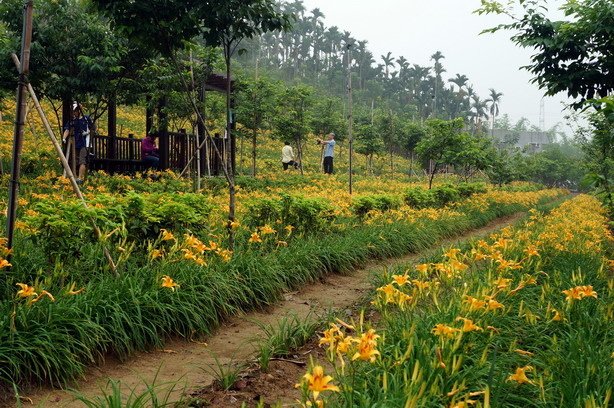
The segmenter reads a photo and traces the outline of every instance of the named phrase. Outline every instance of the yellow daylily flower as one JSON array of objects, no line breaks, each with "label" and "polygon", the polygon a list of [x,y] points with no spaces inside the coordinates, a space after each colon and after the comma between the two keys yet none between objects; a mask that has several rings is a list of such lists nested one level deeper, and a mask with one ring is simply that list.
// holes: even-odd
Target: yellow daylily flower
[{"label": "yellow daylily flower", "polygon": [[534,368],[531,366],[524,366],[526,367],[521,367],[517,368],[515,373],[509,376],[507,380],[510,381],[514,381],[520,384],[526,383],[533,384],[533,380],[532,382],[526,375],[526,371],[531,371]]},{"label": "yellow daylily flower", "polygon": [[175,282],[174,281],[172,278],[167,275],[165,275],[160,279],[162,279],[162,283],[161,286],[164,287],[168,288],[174,291],[176,290],[174,289],[180,287],[180,285]]},{"label": "yellow daylily flower", "polygon": [[461,330],[464,332],[478,331],[482,331],[484,330],[480,327],[474,324],[472,320],[470,319],[465,318],[461,317],[457,317],[456,321],[460,321],[462,320],[464,322],[463,327]]},{"label": "yellow daylily flower", "polygon": [[430,288],[431,282],[428,281],[412,280],[412,284],[421,291],[422,290]]},{"label": "yellow daylily flower", "polygon": [[578,286],[567,290],[563,290],[562,293],[566,295],[566,301],[576,300],[580,300],[586,297],[592,297],[597,298],[597,292],[593,290],[592,284],[588,286]]},{"label": "yellow daylily flower", "polygon": [[391,284],[390,284],[384,286],[377,289],[378,292],[380,292],[384,293],[385,297],[385,302],[388,303],[392,303],[394,302],[394,298],[397,291]]},{"label": "yellow daylily flower", "polygon": [[261,243],[262,241],[261,237],[260,236],[257,232],[253,232],[251,236],[248,241],[250,243]]},{"label": "yellow daylily flower", "polygon": [[340,392],[339,387],[331,384],[328,384],[334,379],[330,376],[325,376],[324,371],[322,366],[317,365],[312,368],[311,373],[306,373],[303,378],[307,381],[308,390],[313,392],[313,396],[314,400],[317,399],[320,393],[326,391]]},{"label": "yellow daylily flower", "polygon": [[263,235],[273,234],[276,233],[276,230],[275,230],[268,225],[264,225],[263,227],[260,227],[260,233]]},{"label": "yellow daylily flower", "polygon": [[11,262],[10,264],[6,259],[0,259],[0,269],[4,269],[4,268],[12,266]]},{"label": "yellow daylily flower", "polygon": [[503,304],[499,302],[494,299],[489,299],[487,303],[486,309],[489,310],[495,310],[503,308],[504,306]]},{"label": "yellow daylily flower", "polygon": [[393,283],[395,283],[399,286],[403,286],[404,285],[409,281],[409,277],[406,275],[393,275]]},{"label": "yellow daylily flower", "polygon": [[456,255],[460,252],[460,249],[456,248],[451,248],[451,249],[447,251],[444,255],[444,257],[451,259],[456,259]]},{"label": "yellow daylily flower", "polygon": [[529,257],[536,256],[540,255],[539,254],[537,247],[534,245],[529,245],[524,251]]},{"label": "yellow daylily flower", "polygon": [[484,301],[468,295],[465,295],[463,302],[464,304],[468,305],[470,311],[477,310],[479,310],[486,307],[486,302]]},{"label": "yellow daylily flower", "polygon": [[554,315],[552,319],[550,320],[555,321],[562,321],[563,319],[563,318],[559,311],[555,309],[553,309],[554,311]]},{"label": "yellow daylily flower", "polygon": [[160,231],[161,233],[161,239],[164,241],[176,240],[173,234],[169,231],[165,229],[161,229]]},{"label": "yellow daylily flower", "polygon": [[351,345],[354,340],[354,338],[350,336],[346,336],[348,337],[344,337],[338,341],[336,348],[336,352],[339,354],[344,354],[348,352]]},{"label": "yellow daylily flower", "polygon": [[221,248],[216,251],[216,252],[224,262],[228,262],[231,260],[233,253],[233,251],[226,249],[221,249]]},{"label": "yellow daylily flower", "polygon": [[157,249],[153,249],[150,253],[150,256],[152,260],[156,259],[163,256],[164,252],[161,250]]},{"label": "yellow daylily flower", "polygon": [[422,273],[426,273],[427,272],[429,268],[429,264],[419,264],[415,266],[415,268],[418,272]]},{"label": "yellow daylily flower", "polygon": [[435,335],[446,338],[453,338],[458,331],[460,330],[446,325],[444,324],[438,324],[432,329],[432,333]]},{"label": "yellow daylily flower", "polygon": [[343,335],[338,326],[331,322],[331,327],[328,329],[323,331],[322,334],[325,336],[320,338],[319,343],[320,346],[328,344],[329,351],[332,351],[335,347],[338,338],[342,337]]},{"label": "yellow daylily flower", "polygon": [[34,290],[34,287],[28,285],[23,283],[18,283],[15,285],[21,287],[21,289],[17,292],[17,296],[23,298],[31,297],[33,296],[37,296],[37,294]]},{"label": "yellow daylily flower", "polygon": [[500,277],[493,283],[495,285],[497,289],[503,289],[509,287],[511,280],[512,279]]},{"label": "yellow daylily flower", "polygon": [[210,240],[209,242],[209,246],[204,246],[204,250],[207,251],[214,251],[218,250],[219,246],[218,243],[215,242]]}]

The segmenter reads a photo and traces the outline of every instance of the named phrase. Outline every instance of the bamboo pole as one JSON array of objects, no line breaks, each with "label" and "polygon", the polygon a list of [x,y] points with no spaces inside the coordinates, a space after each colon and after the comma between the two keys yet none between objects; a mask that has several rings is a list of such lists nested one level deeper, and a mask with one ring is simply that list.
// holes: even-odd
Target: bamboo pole
[{"label": "bamboo pole", "polygon": [[[48,121],[31,84],[27,83],[27,89],[41,118],[50,139],[60,159],[64,169],[64,171],[71,183],[73,190],[78,198],[81,202],[85,209],[89,207],[77,183],[73,172],[62,150],[61,144],[58,141]],[[113,272],[117,273],[116,266],[104,242],[103,247],[104,254]],[[102,242],[102,234],[100,230],[96,225],[94,220],[90,218],[97,239]],[[18,57],[13,53],[11,56],[16,66],[20,65]]]},{"label": "bamboo pole", "polygon": [[7,211],[7,244],[6,246],[9,251],[7,257],[7,262],[11,260],[17,207],[18,202],[19,182],[21,159],[21,155],[23,144],[26,108],[26,88],[27,76],[29,72],[30,54],[30,49],[32,33],[33,0],[28,0],[24,3],[21,54],[21,59],[22,63],[18,66],[19,75],[19,79],[16,98],[16,116],[14,132],[14,139],[12,155],[12,162],[11,175],[9,183],[9,199]]}]

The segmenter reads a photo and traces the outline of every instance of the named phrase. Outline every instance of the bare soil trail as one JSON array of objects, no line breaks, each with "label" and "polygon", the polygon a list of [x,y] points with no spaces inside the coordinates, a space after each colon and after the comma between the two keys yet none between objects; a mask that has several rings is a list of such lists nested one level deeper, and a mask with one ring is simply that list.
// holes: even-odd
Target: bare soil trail
[{"label": "bare soil trail", "polygon": [[[201,389],[215,381],[211,371],[221,364],[246,363],[253,359],[257,339],[262,336],[262,326],[277,323],[291,314],[303,319],[308,316],[321,315],[332,309],[339,311],[349,310],[368,294],[371,287],[371,276],[384,268],[413,261],[428,254],[429,250],[403,257],[375,261],[347,275],[328,275],[318,282],[306,286],[296,292],[286,293],[283,300],[265,310],[252,312],[231,318],[223,324],[207,339],[206,343],[181,339],[168,340],[163,349],[137,354],[123,363],[110,358],[101,366],[89,368],[82,380],[76,382],[73,387],[88,398],[102,395],[101,389],[106,389],[109,379],[120,382],[124,392],[134,388],[137,394],[145,390],[145,384],[174,384],[173,399],[178,399],[181,393]],[[21,393],[23,406],[54,407],[84,407],[84,403],[77,401],[71,393],[60,389],[42,388],[25,391]],[[483,227],[454,238],[438,242],[432,249],[483,236],[521,219],[525,213],[519,213],[498,219]],[[292,386],[300,376],[284,379],[290,386],[288,390],[292,395]],[[3,404],[0,400],[0,407],[14,407],[14,401]],[[241,406],[225,401],[225,406]],[[285,400],[292,401],[295,397],[289,394]]]}]

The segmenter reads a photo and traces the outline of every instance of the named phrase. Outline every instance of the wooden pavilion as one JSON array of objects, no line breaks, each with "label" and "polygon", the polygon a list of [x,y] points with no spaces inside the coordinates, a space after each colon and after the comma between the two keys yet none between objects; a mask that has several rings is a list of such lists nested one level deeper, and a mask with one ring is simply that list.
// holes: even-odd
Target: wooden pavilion
[{"label": "wooden pavilion", "polygon": [[[88,166],[89,170],[102,170],[108,173],[133,173],[147,169],[141,158],[141,138],[137,138],[132,133],[125,137],[117,137],[116,113],[117,107],[115,103],[111,102],[108,108],[108,135],[96,134],[92,136],[92,151],[93,155]],[[195,154],[198,147],[198,143],[196,135],[188,133],[183,128],[176,132],[168,131],[167,124],[163,111],[166,102],[164,98],[158,102],[157,112],[159,128],[155,133],[158,137],[158,144],[160,156],[160,170],[169,169],[180,173]],[[220,152],[226,152],[231,143],[224,143],[225,139],[218,137],[213,139],[207,138],[200,151],[200,170],[202,175],[218,175],[222,173],[222,162],[215,152],[213,146],[214,142]],[[204,89],[206,91],[226,92],[227,80],[224,75],[212,74],[207,78]],[[152,134],[154,119],[154,110],[148,108],[146,114],[146,135]],[[204,124],[198,123],[198,133],[202,144],[205,133]],[[197,160],[191,160],[190,169],[196,172]],[[230,80],[231,94],[234,94],[234,80]],[[231,107],[234,108],[234,98],[231,98]],[[200,97],[204,99],[204,91]]]}]

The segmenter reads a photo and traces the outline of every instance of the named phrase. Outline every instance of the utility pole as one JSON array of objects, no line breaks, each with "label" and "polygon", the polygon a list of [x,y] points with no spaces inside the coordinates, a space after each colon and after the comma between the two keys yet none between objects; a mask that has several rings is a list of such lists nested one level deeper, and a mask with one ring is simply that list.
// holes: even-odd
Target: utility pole
[{"label": "utility pole", "polygon": [[354,42],[349,42],[346,46],[348,50],[347,54],[348,74],[348,125],[349,147],[349,194],[351,195],[353,192],[352,166],[353,152],[353,145],[352,126],[353,122],[352,109],[352,88],[351,55],[351,48]]},{"label": "utility pole", "polygon": [[16,215],[21,159],[27,105],[26,94],[29,70],[30,54],[30,49],[32,34],[32,22],[33,0],[27,0],[24,4],[21,55],[21,63],[19,71],[19,78],[16,101],[16,116],[14,134],[14,141],[12,155],[12,162],[11,175],[9,183],[9,198],[7,214],[7,248],[9,252],[7,256],[9,263],[11,256],[11,250],[13,246],[13,240]]}]

